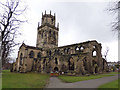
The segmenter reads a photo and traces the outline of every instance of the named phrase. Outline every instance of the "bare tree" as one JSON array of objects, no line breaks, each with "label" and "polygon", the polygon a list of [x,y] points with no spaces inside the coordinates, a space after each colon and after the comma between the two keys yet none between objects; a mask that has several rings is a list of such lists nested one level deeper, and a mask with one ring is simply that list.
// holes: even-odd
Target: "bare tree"
[{"label": "bare tree", "polygon": [[26,7],[23,8],[23,10],[20,6],[20,0],[6,0],[4,3],[0,2],[0,4],[2,8],[1,7],[2,11],[0,13],[0,27],[1,39],[2,53],[1,51],[2,55],[2,65],[3,65],[7,62],[7,58],[13,50],[13,47],[20,44],[17,42],[16,41],[17,34],[18,36],[20,34],[18,30],[20,26],[23,22],[27,22],[24,20],[20,20],[22,19],[21,16],[26,9]]},{"label": "bare tree", "polygon": [[109,47],[106,47],[106,52],[105,50],[103,57],[104,55],[105,60],[107,60],[107,56],[109,51]]},{"label": "bare tree", "polygon": [[113,2],[111,3],[109,8],[108,9],[109,12],[114,15],[114,19],[115,19],[112,23],[112,31],[118,32],[118,35],[120,35],[120,1],[115,1],[117,2]]}]

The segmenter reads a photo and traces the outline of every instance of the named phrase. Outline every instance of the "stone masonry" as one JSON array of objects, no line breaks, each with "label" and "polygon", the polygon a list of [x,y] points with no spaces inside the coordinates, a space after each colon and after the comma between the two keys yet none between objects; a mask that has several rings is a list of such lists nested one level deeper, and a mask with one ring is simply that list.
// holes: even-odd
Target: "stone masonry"
[{"label": "stone masonry", "polygon": [[37,34],[37,42],[36,47],[26,45],[23,43],[20,47],[18,53],[18,58],[17,56],[16,61],[13,65],[11,71],[16,72],[29,72],[34,71],[44,73],[49,73],[52,71],[57,71],[60,73],[64,72],[66,74],[82,74],[80,75],[90,74],[101,73],[106,72],[107,68],[107,64],[106,60],[102,58],[101,51],[102,48],[100,42],[99,44],[96,40],[83,42],[81,43],[74,44],[60,47],[58,47],[58,39],[59,25],[55,26],[56,24],[55,13],[54,16],[50,14],[46,14],[46,11],[44,15],[42,13],[42,21],[40,26],[38,23]]}]

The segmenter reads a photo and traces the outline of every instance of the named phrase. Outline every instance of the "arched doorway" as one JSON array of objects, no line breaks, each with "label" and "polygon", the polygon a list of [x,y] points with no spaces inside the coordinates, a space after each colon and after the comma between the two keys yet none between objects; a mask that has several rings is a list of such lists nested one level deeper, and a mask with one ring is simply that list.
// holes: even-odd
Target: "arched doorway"
[{"label": "arched doorway", "polygon": [[59,71],[57,66],[56,68],[55,66],[54,71],[58,71],[57,72]]}]

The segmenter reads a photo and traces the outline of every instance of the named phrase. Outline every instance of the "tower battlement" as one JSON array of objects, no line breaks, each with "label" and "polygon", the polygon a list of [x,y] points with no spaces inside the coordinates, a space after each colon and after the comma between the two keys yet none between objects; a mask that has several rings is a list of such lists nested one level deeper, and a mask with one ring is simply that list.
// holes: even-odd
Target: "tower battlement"
[{"label": "tower battlement", "polygon": [[55,14],[55,12],[53,16],[51,13],[51,12],[50,10],[50,14],[46,14],[46,10],[44,15],[42,12],[42,18],[41,25],[49,24],[50,25],[55,26],[56,22],[55,24],[56,21]]}]

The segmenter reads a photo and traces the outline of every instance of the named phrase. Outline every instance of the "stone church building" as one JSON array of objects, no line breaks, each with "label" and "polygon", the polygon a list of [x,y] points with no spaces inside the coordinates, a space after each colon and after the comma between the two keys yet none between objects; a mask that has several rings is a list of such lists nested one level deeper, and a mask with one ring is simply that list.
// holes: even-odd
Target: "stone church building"
[{"label": "stone church building", "polygon": [[34,71],[44,73],[49,73],[52,71],[57,71],[60,73],[64,72],[65,73],[81,74],[82,75],[86,74],[90,74],[106,72],[107,67],[107,63],[105,59],[102,58],[101,49],[102,49],[101,44],[102,43],[98,43],[96,40],[83,42],[81,43],[73,44],[65,46],[58,47],[58,38],[59,26],[58,24],[56,28],[56,22],[55,13],[54,15],[48,14],[47,15],[45,11],[45,14],[42,13],[42,18],[41,25],[38,24],[37,33],[37,40],[36,47],[30,46],[27,45],[23,43],[20,47],[18,53],[18,57],[17,55],[16,61],[13,65],[11,71],[16,72],[29,72]]}]

